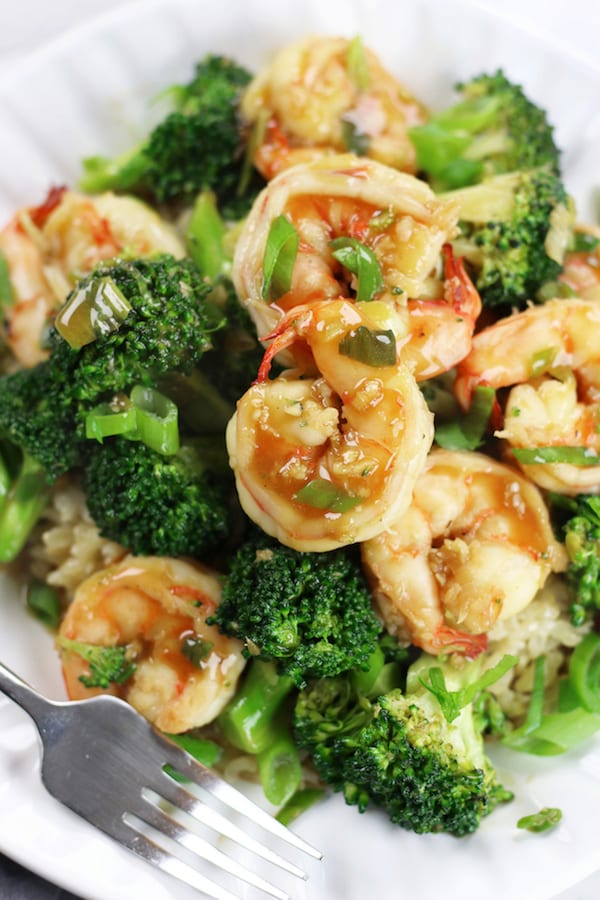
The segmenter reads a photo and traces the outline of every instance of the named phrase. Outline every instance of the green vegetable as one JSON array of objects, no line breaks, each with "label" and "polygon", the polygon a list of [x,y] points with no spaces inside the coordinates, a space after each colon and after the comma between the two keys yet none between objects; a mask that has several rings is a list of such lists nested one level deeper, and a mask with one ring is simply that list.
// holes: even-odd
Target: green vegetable
[{"label": "green vegetable", "polygon": [[525,308],[527,301],[535,299],[544,283],[555,281],[561,270],[572,224],[572,213],[564,186],[556,173],[542,168],[495,176],[479,184],[444,194],[445,198],[452,199],[459,204],[460,234],[453,242],[455,254],[466,257],[467,267],[485,307]]},{"label": "green vegetable", "polygon": [[223,587],[222,601],[212,618],[221,630],[246,642],[246,654],[275,662],[280,673],[288,675],[300,686],[309,678],[330,675],[365,666],[382,628],[372,608],[371,595],[354,550],[345,549],[324,553],[299,553],[258,532],[243,543],[231,561],[230,570]]},{"label": "green vegetable", "polygon": [[595,614],[600,607],[600,496],[582,494],[572,498],[564,496],[552,495],[553,508],[563,512],[565,519],[560,528],[569,558],[567,573],[567,580],[573,589],[575,595],[571,607],[571,617],[574,625],[580,625]]},{"label": "green vegetable", "polygon": [[185,556],[206,559],[208,554],[226,542],[229,529],[230,515],[227,500],[231,485],[223,439],[219,436],[214,438],[186,440],[175,455],[164,455],[152,450],[143,443],[132,443],[125,437],[115,437],[101,445],[91,444],[87,456],[83,482],[89,511],[101,534],[108,539],[116,541],[137,555]]},{"label": "green vegetable", "polygon": [[25,545],[32,530],[48,503],[49,493],[46,474],[35,459],[27,454],[23,454],[8,490],[0,500],[0,563],[9,563],[16,559]]},{"label": "green vegetable", "polygon": [[277,814],[276,817],[283,825],[288,826],[299,817],[299,816],[325,796],[325,790],[320,788],[308,788],[296,791],[284,805]]},{"label": "green vegetable", "polygon": [[374,252],[364,244],[354,238],[348,237],[339,237],[329,242],[333,257],[349,271],[357,276],[356,302],[364,302],[373,300],[375,296],[384,289],[383,276],[379,262]]},{"label": "green vegetable", "polygon": [[395,365],[397,356],[395,335],[392,330],[372,330],[363,325],[349,331],[339,342],[339,353],[358,361],[374,367],[383,367]]},{"label": "green vegetable", "polygon": [[170,400],[154,388],[137,385],[131,391],[130,398],[136,412],[136,437],[152,450],[166,456],[175,454],[179,448],[178,411],[177,406]]},{"label": "green vegetable", "polygon": [[311,480],[296,493],[294,499],[298,502],[314,508],[327,510],[332,512],[343,513],[353,508],[362,502],[361,498],[353,496],[341,488],[337,487],[330,481],[321,478]]},{"label": "green vegetable", "polygon": [[161,203],[189,203],[202,190],[214,190],[221,208],[229,217],[237,218],[246,211],[258,189],[257,178],[253,179],[241,196],[238,191],[243,166],[245,138],[238,115],[239,96],[250,79],[250,73],[225,57],[209,55],[196,65],[194,76],[188,84],[174,86],[160,98],[170,104],[170,111],[140,145],[113,159],[95,155],[83,161],[84,174],[80,180],[80,188],[92,194],[107,190],[139,193]]},{"label": "green vegetable", "polygon": [[104,402],[95,407],[87,414],[85,422],[85,436],[89,439],[94,439],[103,444],[104,438],[121,434],[132,434],[136,431],[137,425],[136,409],[129,399],[116,398],[111,402]]},{"label": "green vegetable", "polygon": [[[183,734],[175,734],[165,733],[167,737],[201,763],[209,768],[214,766],[220,759],[223,753],[223,749],[216,743],[210,740],[198,737],[188,732]],[[169,774],[177,780],[187,780],[169,767],[165,767],[169,770]]]},{"label": "green vegetable", "polygon": [[0,250],[0,313],[14,304],[14,292],[11,281],[9,267],[4,253]]},{"label": "green vegetable", "polygon": [[[494,769],[485,755],[481,734],[476,728],[472,705],[464,706],[454,721],[449,724],[437,700],[422,684],[422,678],[438,661],[423,653],[408,669],[405,688],[399,683],[377,696],[376,689],[367,694],[359,691],[351,676],[346,675],[314,681],[301,691],[296,704],[294,724],[298,746],[309,751],[319,776],[335,790],[343,792],[346,802],[363,811],[371,804],[382,807],[394,823],[418,833],[443,831],[458,835],[471,834],[494,807],[512,796],[499,785]],[[455,692],[473,680],[470,663],[460,672],[443,663],[445,680]]]},{"label": "green vegetable", "polygon": [[370,83],[369,63],[367,53],[363,42],[360,36],[355,36],[348,44],[346,55],[346,65],[349,76],[359,91],[365,91],[369,89]]},{"label": "green vegetable", "polygon": [[60,598],[56,590],[49,585],[38,580],[33,580],[28,587],[26,602],[28,608],[38,620],[53,630],[57,629],[60,622],[61,612]]},{"label": "green vegetable", "polygon": [[595,466],[600,464],[600,457],[594,449],[580,446],[543,446],[531,448],[512,448],[512,453],[518,461],[524,464],[559,464],[563,463],[581,466]]},{"label": "green vegetable", "polygon": [[89,674],[79,676],[79,680],[88,688],[101,688],[105,690],[112,684],[122,685],[132,676],[136,669],[136,664],[131,657],[131,649],[129,645],[109,646],[101,646],[70,639],[60,634],[58,638],[58,644],[61,649],[78,655],[89,664]]},{"label": "green vegetable", "polygon": [[248,665],[244,677],[233,698],[217,719],[221,731],[229,743],[247,753],[255,755],[265,750],[273,739],[274,721],[283,703],[294,689],[294,681],[288,676],[278,674],[274,663],[253,659]]},{"label": "green vegetable", "polygon": [[[428,675],[428,681],[421,677],[421,684],[437,698],[446,720],[450,723],[456,719],[463,708],[472,704],[478,694],[496,682],[518,663],[518,657],[506,654],[497,664],[474,679],[461,686],[458,690],[448,690],[442,668],[435,666],[430,669]],[[475,663],[469,668],[473,670]]]},{"label": "green vegetable", "polygon": [[562,819],[562,812],[559,808],[544,807],[539,812],[522,817],[517,822],[517,828],[524,829],[533,832],[538,833],[547,831],[556,827]]},{"label": "green vegetable", "polygon": [[501,70],[491,75],[483,74],[455,86],[460,99],[453,105],[432,116],[427,123],[410,128],[409,135],[416,149],[418,167],[438,190],[446,190],[480,182],[486,177],[505,172],[526,171],[544,166],[557,174],[559,170],[559,151],[554,141],[553,130],[544,111],[526,96],[521,86],[509,81]]},{"label": "green vegetable", "polygon": [[194,262],[201,274],[210,279],[214,279],[223,272],[225,261],[225,253],[223,244],[225,233],[225,227],[217,208],[216,196],[213,191],[202,191],[196,198],[186,233],[186,244],[190,257]]},{"label": "green vegetable", "polygon": [[544,681],[545,657],[539,657],[535,662],[533,690],[527,715],[524,724],[503,737],[502,743],[514,750],[540,756],[550,756],[559,755],[579,745],[590,738],[600,727],[600,716],[589,712],[580,706],[575,706],[563,711],[544,713]]},{"label": "green vegetable", "polygon": [[569,661],[569,681],[574,693],[582,707],[589,712],[600,713],[600,635],[594,632],[589,632],[574,649]]},{"label": "green vegetable", "polygon": [[268,234],[263,263],[263,280],[262,293],[263,299],[269,298],[275,300],[290,290],[292,282],[293,271],[299,244],[299,234],[287,218],[282,214],[273,219]]},{"label": "green vegetable", "polygon": [[184,638],[181,645],[181,652],[183,656],[195,666],[201,669],[205,660],[210,656],[214,646],[213,642],[208,641],[191,635]]},{"label": "green vegetable", "polygon": [[289,729],[282,724],[279,731],[271,742],[257,756],[259,775],[264,794],[267,800],[274,805],[279,806],[284,804],[292,798],[298,789],[302,776],[302,768],[297,748]]},{"label": "green vegetable", "polygon": [[467,414],[460,419],[438,424],[435,429],[435,441],[441,447],[448,450],[475,450],[482,444],[495,401],[495,393],[494,388],[479,386],[473,392],[470,407]]},{"label": "green vegetable", "polygon": [[121,260],[101,264],[75,288],[83,291],[99,279],[109,278],[126,298],[132,309],[119,329],[75,350],[53,329],[50,334],[51,352],[49,359],[30,369],[25,369],[0,378],[0,432],[33,458],[46,472],[49,482],[79,465],[90,444],[85,437],[87,415],[101,403],[113,404],[136,385],[158,388],[160,380],[167,375],[189,375],[211,345],[212,335],[222,322],[209,298],[211,289],[189,260],[177,260],[167,255],[159,255],[147,260]]},{"label": "green vegetable", "polygon": [[61,336],[75,350],[103,336],[118,330],[131,311],[131,306],[114,280],[108,276],[88,279],[72,291],[56,316],[54,325]]}]

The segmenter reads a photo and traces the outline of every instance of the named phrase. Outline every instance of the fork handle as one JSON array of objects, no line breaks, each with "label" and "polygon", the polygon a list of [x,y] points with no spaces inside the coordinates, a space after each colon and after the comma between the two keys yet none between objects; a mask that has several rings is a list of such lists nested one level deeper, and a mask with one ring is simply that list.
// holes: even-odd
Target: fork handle
[{"label": "fork handle", "polygon": [[34,721],[39,731],[43,720],[51,711],[54,704],[41,695],[7,667],[0,662],[0,691],[24,709]]}]

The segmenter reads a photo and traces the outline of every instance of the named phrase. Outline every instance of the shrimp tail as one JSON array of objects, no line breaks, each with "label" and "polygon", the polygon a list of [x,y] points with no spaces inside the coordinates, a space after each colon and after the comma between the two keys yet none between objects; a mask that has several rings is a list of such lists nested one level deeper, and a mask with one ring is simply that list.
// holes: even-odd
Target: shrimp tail
[{"label": "shrimp tail", "polygon": [[481,311],[482,306],[479,294],[464,267],[464,259],[460,257],[455,257],[451,243],[445,243],[442,247],[442,252],[444,256],[444,296],[447,303],[454,309],[457,314],[475,322]]},{"label": "shrimp tail", "polygon": [[274,359],[277,354],[286,349],[298,339],[297,331],[291,327],[287,327],[283,331],[275,330],[262,339],[273,341],[265,351],[254,384],[264,383],[268,378],[271,367]]},{"label": "shrimp tail", "polygon": [[462,653],[469,659],[474,659],[487,649],[487,634],[479,634],[476,635],[454,629],[447,626],[439,626],[434,633],[431,643],[436,652],[456,650]]}]

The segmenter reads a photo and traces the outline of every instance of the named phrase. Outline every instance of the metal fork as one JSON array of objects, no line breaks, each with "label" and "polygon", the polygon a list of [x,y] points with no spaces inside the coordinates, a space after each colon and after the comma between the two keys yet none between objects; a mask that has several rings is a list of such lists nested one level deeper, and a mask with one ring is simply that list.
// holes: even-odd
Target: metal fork
[{"label": "metal fork", "polygon": [[[211,865],[281,900],[290,896],[252,872],[217,847],[214,838],[225,837],[298,877],[307,878],[304,872],[231,821],[231,811],[240,814],[293,847],[319,860],[321,853],[294,834],[258,806],[155,729],[129,705],[114,696],[102,695],[83,701],[60,702],[47,700],[0,662],[0,690],[18,704],[32,717],[42,740],[42,781],[51,795],[135,854],[215,900],[236,900],[236,896],[204,874]],[[220,803],[227,807],[227,816],[217,808]]]}]

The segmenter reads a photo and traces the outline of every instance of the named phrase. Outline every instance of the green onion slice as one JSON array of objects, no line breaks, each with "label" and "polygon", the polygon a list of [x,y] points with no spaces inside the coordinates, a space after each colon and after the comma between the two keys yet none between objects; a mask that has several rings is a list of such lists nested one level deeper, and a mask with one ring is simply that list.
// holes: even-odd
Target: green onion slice
[{"label": "green onion slice", "polygon": [[339,353],[357,361],[376,368],[395,365],[397,356],[395,335],[392,330],[372,330],[363,325],[349,332],[339,341]]},{"label": "green onion slice", "polygon": [[341,123],[342,133],[342,138],[345,146],[348,151],[358,156],[367,156],[371,142],[370,136],[360,131],[355,124],[351,121],[342,117]]},{"label": "green onion slice", "polygon": [[192,635],[184,637],[181,646],[181,651],[183,656],[193,665],[198,668],[202,668],[203,663],[211,653],[214,647],[214,643]]},{"label": "green onion slice", "polygon": [[136,438],[140,440],[150,448],[164,455],[173,455],[179,448],[178,411],[176,405],[168,398],[154,389],[138,385],[133,388],[130,397],[136,411]]},{"label": "green onion slice", "polygon": [[8,263],[5,254],[0,250],[0,311],[12,306],[14,302],[14,292],[11,281]]},{"label": "green onion slice", "polygon": [[591,631],[580,642],[576,647],[569,661],[569,681],[582,706],[589,712],[600,713],[600,635]]},{"label": "green onion slice", "polygon": [[545,832],[557,826],[562,818],[562,811],[558,808],[544,807],[539,812],[522,817],[517,822],[517,828],[524,829],[536,833]]},{"label": "green onion slice", "polygon": [[59,595],[56,590],[49,585],[38,580],[34,580],[28,587],[26,601],[27,607],[32,614],[40,621],[52,629],[57,629],[60,622],[61,614],[61,607]]},{"label": "green onion slice", "polygon": [[131,306],[118,286],[109,276],[94,279],[74,290],[56,316],[55,325],[58,331],[72,348],[77,349],[95,340],[99,337],[117,331],[131,310]]},{"label": "green onion slice", "polygon": [[573,247],[568,249],[580,253],[588,252],[590,253],[595,251],[600,245],[600,239],[594,235],[584,232],[575,232],[573,239]]},{"label": "green onion slice", "polygon": [[448,450],[474,450],[481,445],[491,414],[495,399],[495,392],[493,388],[479,385],[474,391],[468,413],[461,420],[442,423],[436,426],[435,433],[436,443],[441,447]]},{"label": "green onion slice", "polygon": [[294,499],[311,507],[338,513],[345,513],[362,502],[362,498],[354,496],[325,479],[317,478],[309,482],[297,492]]},{"label": "green onion slice", "polygon": [[370,77],[368,56],[362,40],[360,36],[356,36],[349,42],[346,55],[346,65],[349,76],[359,91],[367,91],[370,87]]},{"label": "green onion slice", "polygon": [[592,448],[577,446],[543,446],[532,448],[512,448],[512,453],[519,462],[525,464],[558,464],[563,463],[581,466],[591,466],[600,465],[600,455]]},{"label": "green onion slice", "polygon": [[196,198],[186,233],[186,245],[190,256],[203,276],[213,279],[222,273],[225,260],[224,244],[225,227],[217,208],[215,193],[211,191],[202,191]]},{"label": "green onion slice", "polygon": [[335,259],[351,272],[357,276],[358,282],[356,297],[357,302],[371,301],[379,293],[384,289],[383,276],[379,262],[374,252],[368,247],[356,239],[349,237],[340,237],[330,241],[329,245]]},{"label": "green onion slice", "polygon": [[135,406],[130,402],[118,404],[106,402],[98,405],[87,415],[85,425],[87,439],[95,439],[101,443],[107,437],[135,432],[137,428],[137,418]]},{"label": "green onion slice", "polygon": [[267,240],[263,265],[263,278],[262,297],[276,299],[289,291],[291,287],[294,264],[296,259],[299,243],[299,236],[296,230],[285,215],[281,214],[272,221]]}]

